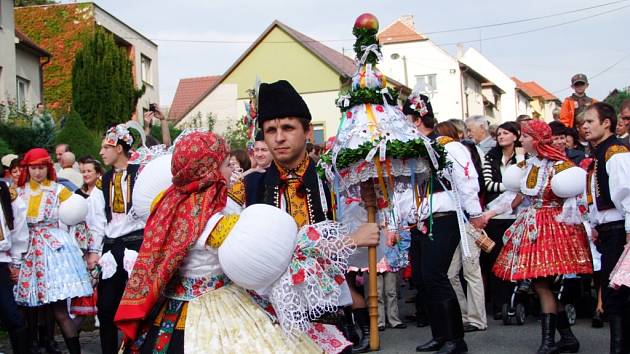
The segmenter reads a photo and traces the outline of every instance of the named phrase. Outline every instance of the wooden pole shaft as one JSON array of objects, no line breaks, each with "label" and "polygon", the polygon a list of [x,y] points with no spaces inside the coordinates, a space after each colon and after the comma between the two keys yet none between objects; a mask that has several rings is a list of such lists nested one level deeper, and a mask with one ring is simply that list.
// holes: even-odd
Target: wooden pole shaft
[{"label": "wooden pole shaft", "polygon": [[[369,271],[368,286],[369,290],[368,295],[368,305],[370,320],[370,348],[373,352],[379,350],[380,345],[380,341],[378,327],[378,305],[377,282],[377,271],[376,267],[377,263],[376,254],[376,247],[373,246],[368,248],[368,267]],[[376,206],[366,206],[368,217],[368,223],[376,223]]]}]

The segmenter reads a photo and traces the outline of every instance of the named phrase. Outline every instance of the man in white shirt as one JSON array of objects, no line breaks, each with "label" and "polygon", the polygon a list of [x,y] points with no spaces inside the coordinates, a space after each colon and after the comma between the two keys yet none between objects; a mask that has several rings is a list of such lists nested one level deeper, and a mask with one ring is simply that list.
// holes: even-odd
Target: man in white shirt
[{"label": "man in white shirt", "polygon": [[630,174],[630,149],[615,136],[617,117],[613,107],[605,103],[594,103],[585,111],[583,127],[586,137],[593,147],[592,154],[594,161],[589,167],[589,174],[587,180],[587,195],[589,202],[589,221],[594,229],[592,233],[598,250],[601,254],[601,264],[602,294],[604,305],[604,313],[608,316],[610,332],[610,353],[630,353],[630,289],[626,287],[615,289],[608,286],[609,277],[630,238],[630,184],[627,179]]},{"label": "man in white shirt", "polygon": [[449,138],[439,137],[433,132],[436,121],[433,114],[422,114],[428,105],[425,98],[420,97],[424,104],[420,104],[422,109],[418,110],[417,99],[407,100],[402,111],[413,121],[420,133],[443,145],[447,153],[447,158],[452,164],[451,181],[434,176],[431,188],[433,193],[422,202],[418,212],[420,221],[416,229],[412,229],[412,245],[414,257],[419,260],[413,267],[413,276],[426,306],[432,333],[432,340],[415,348],[419,352],[440,351],[440,353],[466,353],[468,349],[464,339],[464,332],[461,309],[455,292],[447,276],[447,272],[461,238],[458,211],[468,213],[471,224],[477,228],[485,228],[488,218],[483,214],[478,196],[479,188],[476,171],[467,148]]},{"label": "man in white shirt", "polygon": [[[104,163],[113,168],[103,175],[102,182],[102,190],[94,189],[92,193],[103,193],[103,207],[95,211],[94,220],[103,226],[105,233],[102,250],[103,254],[100,261],[103,271],[98,287],[98,316],[100,323],[100,335],[102,354],[114,354],[118,352],[118,331],[114,323],[114,317],[123,294],[128,278],[128,273],[124,264],[133,262],[129,257],[138,251],[142,243],[143,237],[144,221],[132,212],[132,193],[138,170],[140,165],[129,164],[130,151],[133,143],[133,139],[124,123],[110,128],[107,132],[103,141],[100,153]],[[107,268],[116,270],[112,272],[106,272]]]}]

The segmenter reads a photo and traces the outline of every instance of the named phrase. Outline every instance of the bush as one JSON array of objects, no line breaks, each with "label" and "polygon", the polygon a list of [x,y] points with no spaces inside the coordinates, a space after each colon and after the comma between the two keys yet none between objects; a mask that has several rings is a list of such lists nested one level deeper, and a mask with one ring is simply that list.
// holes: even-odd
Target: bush
[{"label": "bush", "polygon": [[0,138],[0,157],[5,156],[5,155],[14,153],[12,149],[9,146],[4,139]]},{"label": "bush", "polygon": [[88,129],[77,112],[72,111],[65,120],[63,127],[57,136],[55,143],[58,144],[64,143],[69,145],[72,151],[75,155],[77,159],[86,155],[99,156],[100,144],[100,137]]}]

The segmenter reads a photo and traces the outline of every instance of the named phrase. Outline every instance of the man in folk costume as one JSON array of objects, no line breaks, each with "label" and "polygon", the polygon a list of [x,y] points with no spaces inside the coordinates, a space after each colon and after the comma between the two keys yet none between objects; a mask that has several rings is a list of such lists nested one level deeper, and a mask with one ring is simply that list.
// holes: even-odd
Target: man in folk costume
[{"label": "man in folk costume", "polygon": [[413,122],[420,133],[443,145],[447,153],[447,159],[452,165],[451,180],[434,175],[426,192],[422,193],[419,212],[419,226],[413,231],[412,246],[414,279],[425,303],[432,332],[432,340],[417,347],[415,351],[422,352],[437,351],[441,354],[452,353],[464,353],[468,350],[465,342],[461,311],[456,294],[447,276],[449,266],[462,237],[460,227],[463,210],[467,213],[471,224],[480,229],[485,227],[488,218],[483,214],[478,196],[479,189],[478,176],[467,147],[447,137],[439,137],[432,131],[436,122],[426,96],[412,96],[403,107],[403,111]]},{"label": "man in folk costume", "polygon": [[95,216],[104,226],[105,232],[100,263],[102,271],[98,287],[98,316],[100,324],[100,335],[102,354],[108,354],[117,353],[119,345],[117,328],[114,324],[114,317],[124,291],[127,280],[143,238],[144,221],[132,212],[132,192],[138,172],[139,165],[129,164],[130,153],[133,142],[133,138],[124,124],[119,124],[108,129],[101,147],[100,154],[105,164],[112,167],[102,178],[102,190],[95,190],[94,193],[103,193],[104,206],[97,211]]},{"label": "man in folk costume", "polygon": [[604,103],[595,103],[586,111],[584,127],[587,139],[594,147],[592,156],[594,160],[588,168],[587,195],[589,203],[590,223],[594,228],[592,236],[601,255],[601,271],[604,282],[602,292],[605,313],[609,319],[610,331],[610,353],[630,353],[630,289],[626,286],[615,289],[608,286],[609,278],[623,251],[626,244],[630,242],[630,185],[627,180],[630,173],[630,150],[615,135],[617,117],[613,107]]},{"label": "man in folk costume", "polygon": [[29,232],[26,220],[26,206],[22,199],[18,198],[17,191],[0,181],[0,319],[5,325],[8,331],[11,344],[14,353],[27,353],[29,349],[29,336],[28,329],[22,314],[18,309],[14,298],[13,289],[24,255],[28,251]]},{"label": "man in folk costume", "polygon": [[[311,115],[306,104],[289,82],[282,80],[274,83],[261,83],[258,95],[258,124],[264,135],[264,140],[272,154],[274,160],[264,173],[247,175],[246,186],[248,204],[264,203],[283,209],[293,217],[299,227],[310,224],[332,219],[332,210],[328,185],[317,176],[315,163],[306,154],[306,142],[311,129],[310,125]],[[356,344],[353,352],[366,352],[369,344],[369,318],[366,308],[350,310],[354,299],[345,283],[339,305],[345,311],[343,316],[332,315],[332,320],[343,331],[345,336]],[[352,313],[363,330],[363,338],[359,342],[352,319]],[[356,233],[375,231],[376,224],[363,224]]]}]

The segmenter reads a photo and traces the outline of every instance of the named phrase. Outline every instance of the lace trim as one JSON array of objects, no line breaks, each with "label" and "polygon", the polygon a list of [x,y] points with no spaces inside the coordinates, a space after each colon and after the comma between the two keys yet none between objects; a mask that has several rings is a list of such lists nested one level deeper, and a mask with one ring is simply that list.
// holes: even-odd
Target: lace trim
[{"label": "lace trim", "polygon": [[356,247],[345,235],[345,230],[340,224],[329,221],[325,221],[316,224],[304,226],[298,233],[298,238],[294,253],[287,272],[272,286],[270,300],[274,307],[280,324],[287,335],[295,335],[299,333],[308,331],[312,326],[310,321],[336,309],[340,293],[340,285],[344,283],[347,269],[348,258],[354,251]]}]

